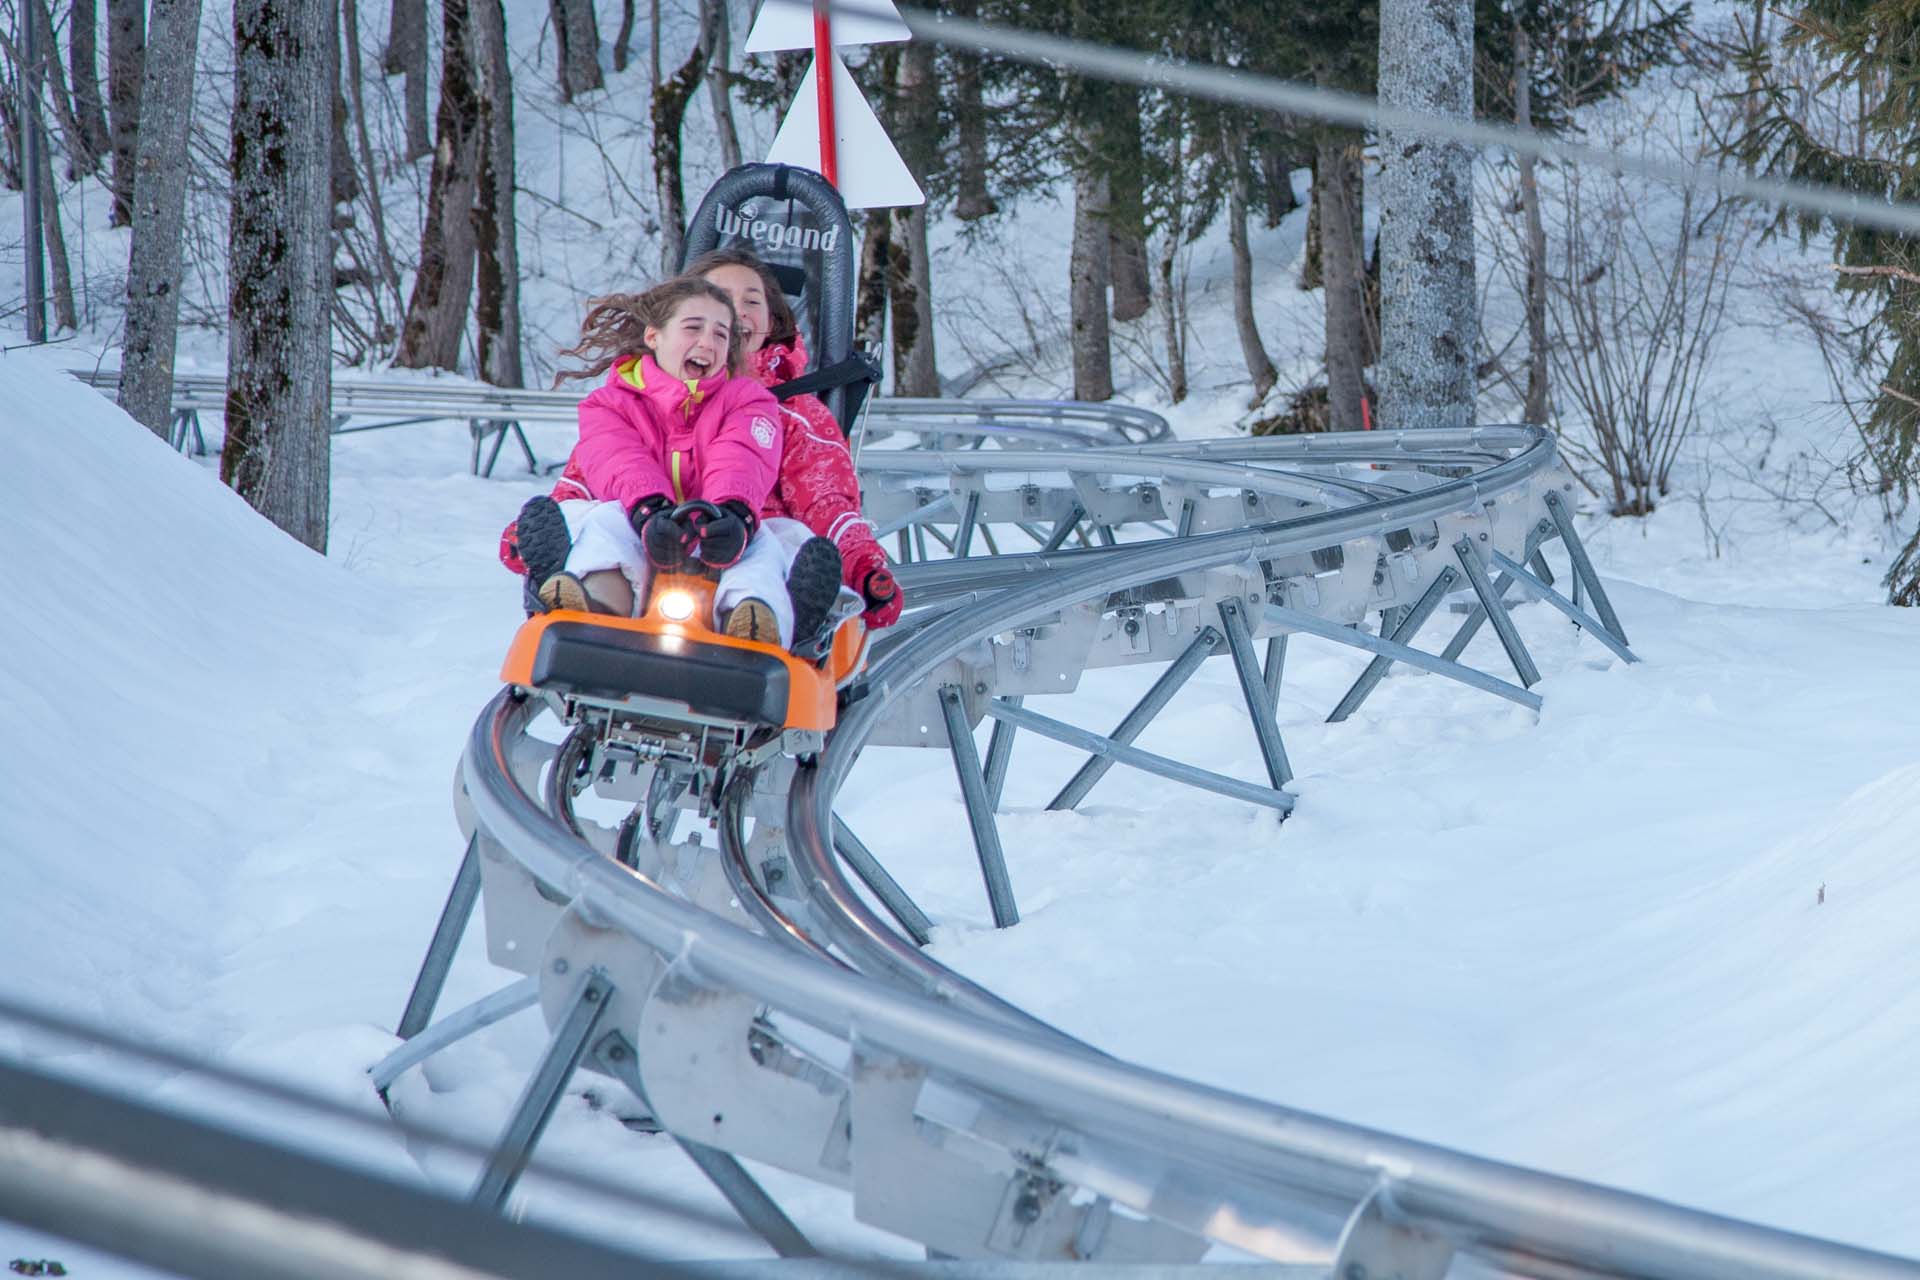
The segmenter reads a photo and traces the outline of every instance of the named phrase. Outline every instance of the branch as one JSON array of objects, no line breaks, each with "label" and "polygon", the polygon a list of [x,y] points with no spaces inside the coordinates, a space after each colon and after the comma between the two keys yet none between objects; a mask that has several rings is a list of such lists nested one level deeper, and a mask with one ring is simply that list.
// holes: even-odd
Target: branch
[{"label": "branch", "polygon": [[1911,283],[1920,284],[1920,274],[1897,266],[1889,265],[1863,266],[1853,266],[1837,264],[1829,264],[1831,271],[1844,275],[1882,277],[1891,277]]}]

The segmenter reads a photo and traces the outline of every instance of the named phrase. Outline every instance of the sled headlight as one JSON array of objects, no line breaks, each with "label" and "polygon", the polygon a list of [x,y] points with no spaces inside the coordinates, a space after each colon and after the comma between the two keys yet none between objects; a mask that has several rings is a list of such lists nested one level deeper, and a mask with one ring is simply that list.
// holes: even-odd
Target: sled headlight
[{"label": "sled headlight", "polygon": [[671,589],[662,593],[658,603],[659,613],[668,620],[677,623],[689,620],[694,612],[695,600],[691,593],[678,589]]}]

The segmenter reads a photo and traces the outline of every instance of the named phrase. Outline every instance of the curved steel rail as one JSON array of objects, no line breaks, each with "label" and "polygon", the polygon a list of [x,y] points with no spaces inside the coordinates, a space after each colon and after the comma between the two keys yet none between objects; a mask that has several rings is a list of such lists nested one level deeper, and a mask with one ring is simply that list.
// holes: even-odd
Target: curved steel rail
[{"label": "curved steel rail", "polygon": [[[1200,493],[1221,485],[1291,501],[1296,511],[1221,531],[1099,548],[905,566],[912,589],[934,605],[873,658],[864,696],[847,707],[825,749],[787,783],[783,837],[806,900],[781,906],[756,882],[739,823],[746,790],[730,791],[721,804],[721,862],[733,919],[604,855],[543,806],[524,731],[538,704],[504,691],[475,724],[461,768],[467,817],[484,865],[519,867],[551,956],[574,956],[604,983],[563,992],[567,963],[534,968],[558,1046],[591,999],[623,999],[622,1028],[645,1006],[639,1073],[623,1075],[691,1150],[721,1136],[721,1111],[685,1101],[728,1074],[724,1010],[765,1008],[845,1044],[852,1063],[844,1079],[787,1065],[765,1030],[754,1059],[769,1090],[811,1084],[766,1105],[841,1117],[812,1137],[753,1139],[728,1107],[733,1149],[871,1194],[863,1161],[891,1159],[883,1139],[911,1145],[916,1125],[940,1128],[946,1104],[948,1132],[1007,1153],[1011,1171],[983,1176],[944,1148],[917,1151],[942,1176],[956,1176],[995,1221],[992,1251],[1020,1256],[1021,1232],[1051,1223],[1050,1197],[1069,1184],[1095,1193],[1071,1242],[1075,1252],[1113,1230],[1153,1257],[1160,1222],[1274,1258],[1329,1253],[1342,1277],[1391,1263],[1408,1276],[1442,1276],[1456,1252],[1529,1276],[1920,1277],[1920,1265],[1514,1167],[1231,1094],[1118,1061],[1064,1035],[933,961],[879,917],[839,870],[832,802],[857,757],[898,709],[994,639],[1083,608],[1099,613],[1165,583],[1266,581],[1260,571],[1337,547],[1409,546],[1411,529],[1430,530],[1429,553],[1457,532],[1462,564],[1480,562],[1464,530],[1501,531],[1491,513],[1540,488],[1556,462],[1552,436],[1533,428],[1503,428],[1133,446],[1062,454],[934,451],[865,460],[887,475],[939,470],[1065,476],[1075,485],[1140,476]],[[1359,608],[1401,608],[1400,584],[1373,578],[1380,595]],[[691,1083],[674,1033],[699,1044]],[[1110,1201],[1144,1217],[1121,1224],[1096,1209]],[[1516,569],[1534,550],[1532,539],[1501,560]],[[921,1238],[951,1249],[937,1222]],[[604,977],[625,966],[624,997]],[[886,1170],[912,1186],[912,1164]],[[1314,618],[1278,608],[1302,627]]]}]

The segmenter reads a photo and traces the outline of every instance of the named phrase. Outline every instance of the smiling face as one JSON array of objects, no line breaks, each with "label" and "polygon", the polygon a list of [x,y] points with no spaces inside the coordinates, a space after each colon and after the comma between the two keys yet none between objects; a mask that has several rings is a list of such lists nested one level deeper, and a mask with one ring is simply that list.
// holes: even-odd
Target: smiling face
[{"label": "smiling face", "polygon": [[759,272],[747,266],[736,264],[723,264],[704,272],[704,278],[724,291],[732,301],[737,320],[736,341],[745,354],[755,353],[765,344],[770,326],[770,313],[765,284]]},{"label": "smiling face", "polygon": [[699,380],[728,370],[730,345],[733,339],[734,318],[728,306],[715,298],[692,296],[682,300],[662,327],[647,326],[645,340],[657,366],[670,376],[686,381]]}]

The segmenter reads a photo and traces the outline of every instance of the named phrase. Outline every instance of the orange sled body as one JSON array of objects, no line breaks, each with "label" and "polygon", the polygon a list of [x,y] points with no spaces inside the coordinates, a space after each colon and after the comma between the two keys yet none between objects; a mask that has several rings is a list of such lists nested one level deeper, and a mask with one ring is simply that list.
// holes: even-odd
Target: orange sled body
[{"label": "orange sled body", "polygon": [[830,655],[818,666],[775,645],[739,639],[715,631],[706,621],[711,615],[712,583],[698,577],[662,574],[653,585],[647,613],[637,619],[574,611],[556,611],[530,617],[516,633],[500,674],[503,681],[517,686],[602,701],[641,698],[662,709],[680,707],[699,717],[823,732],[833,729],[837,714],[837,688],[858,671],[865,655],[865,631],[858,617],[839,626]]}]

